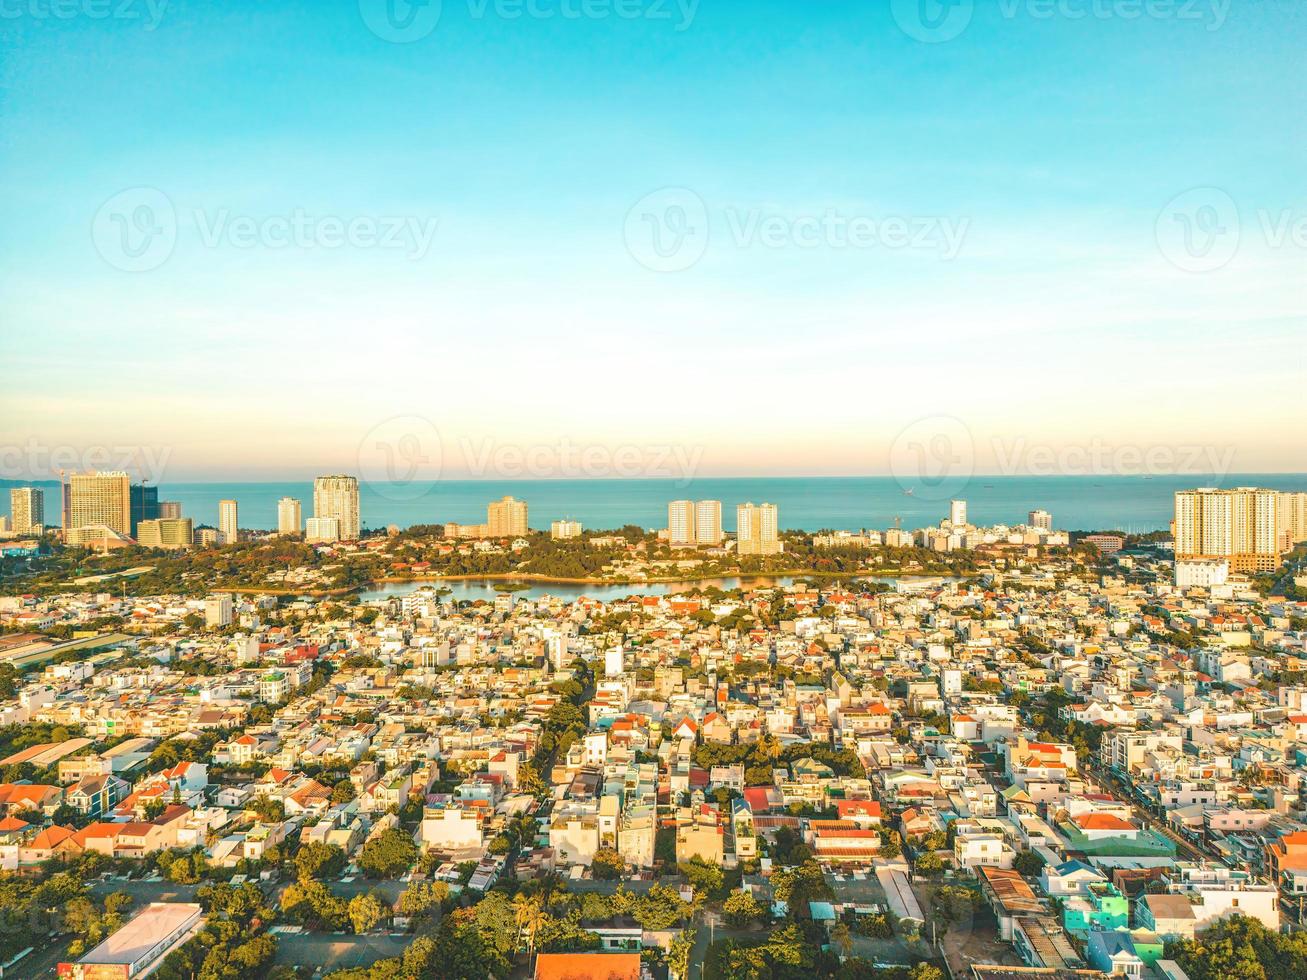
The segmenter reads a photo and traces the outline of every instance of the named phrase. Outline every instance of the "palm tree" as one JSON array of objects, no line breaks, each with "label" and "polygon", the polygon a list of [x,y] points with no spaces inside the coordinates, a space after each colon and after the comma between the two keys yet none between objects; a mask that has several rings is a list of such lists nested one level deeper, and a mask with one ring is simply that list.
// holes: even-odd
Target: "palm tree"
[{"label": "palm tree", "polygon": [[528,967],[534,954],[535,941],[538,931],[549,919],[539,895],[526,896],[518,895],[514,900],[513,905],[515,920],[521,936],[525,938],[528,955]]},{"label": "palm tree", "polygon": [[835,945],[839,947],[843,958],[847,959],[851,954],[853,947],[853,938],[849,926],[842,921],[837,923],[830,929],[830,936]]}]

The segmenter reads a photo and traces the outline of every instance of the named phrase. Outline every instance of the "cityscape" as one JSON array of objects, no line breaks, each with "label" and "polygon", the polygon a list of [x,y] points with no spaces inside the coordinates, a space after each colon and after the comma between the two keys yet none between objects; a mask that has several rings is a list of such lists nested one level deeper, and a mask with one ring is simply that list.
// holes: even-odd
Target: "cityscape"
[{"label": "cityscape", "polygon": [[1248,487],[1176,491],[1170,532],[1063,531],[1042,507],[1012,525],[974,526],[965,499],[946,500],[933,527],[807,531],[785,529],[774,503],[739,502],[727,532],[723,500],[668,500],[666,527],[594,529],[564,518],[533,530],[527,499],[487,500],[485,521],[366,530],[356,476],[321,475],[309,502],[282,496],[275,529],[242,528],[239,499],[219,498],[217,526],[198,525],[159,489],[112,471],[66,474],[49,508],[41,487],[14,487],[0,529],[5,588],[0,599],[2,869],[16,882],[45,880],[9,900],[51,923],[49,943],[5,933],[0,954],[14,966],[56,959],[60,976],[182,976],[223,959],[289,977],[324,956],[328,975],[515,976],[741,976],[790,959],[840,976],[864,963],[915,977],[1201,976],[1216,935],[1269,944],[1301,923],[1307,884],[1307,813],[1300,802],[1298,742],[1307,738],[1307,492]]},{"label": "cityscape", "polygon": [[1307,980],[1307,0],[0,0],[0,968],[0,980]]}]

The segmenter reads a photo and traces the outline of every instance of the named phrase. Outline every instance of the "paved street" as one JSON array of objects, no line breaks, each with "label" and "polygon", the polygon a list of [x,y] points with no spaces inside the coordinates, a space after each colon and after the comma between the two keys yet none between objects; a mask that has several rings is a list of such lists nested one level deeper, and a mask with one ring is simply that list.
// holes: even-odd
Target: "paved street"
[{"label": "paved street", "polygon": [[1112,791],[1121,798],[1131,803],[1134,812],[1139,815],[1147,826],[1176,844],[1179,854],[1184,858],[1201,861],[1212,860],[1220,861],[1219,856],[1195,845],[1157,819],[1133,798],[1131,787],[1108,770],[1092,764],[1086,768],[1107,790]]},{"label": "paved street", "polygon": [[107,880],[95,879],[87,885],[92,894],[101,898],[111,893],[120,892],[128,894],[134,901],[138,907],[153,902],[193,902],[200,885],[186,885],[174,883],[166,880],[155,882],[138,880],[112,879]]},{"label": "paved street", "polygon": [[35,951],[5,973],[6,978],[12,977],[24,980],[32,980],[54,976],[59,962],[67,961],[67,950],[72,937],[64,937],[46,948]]}]

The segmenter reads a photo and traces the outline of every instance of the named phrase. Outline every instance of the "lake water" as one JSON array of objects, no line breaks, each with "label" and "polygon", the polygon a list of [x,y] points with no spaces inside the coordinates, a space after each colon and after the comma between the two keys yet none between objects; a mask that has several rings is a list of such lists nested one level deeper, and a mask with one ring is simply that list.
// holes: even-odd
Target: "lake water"
[{"label": "lake water", "polygon": [[[529,586],[512,593],[524,598],[537,599],[548,596],[570,601],[584,597],[609,602],[632,596],[658,596],[687,592],[697,588],[715,587],[724,591],[745,587],[760,588],[789,585],[803,577],[774,576],[770,577],[726,577],[693,582],[611,585],[556,583],[520,583]],[[506,580],[468,579],[464,580],[390,583],[359,593],[359,598],[363,601],[404,596],[424,587],[450,589],[449,598],[455,601],[485,599],[491,599],[511,583]],[[898,580],[891,578],[875,579],[891,586]],[[822,578],[823,583],[835,581]],[[938,581],[953,581],[941,577]]]}]

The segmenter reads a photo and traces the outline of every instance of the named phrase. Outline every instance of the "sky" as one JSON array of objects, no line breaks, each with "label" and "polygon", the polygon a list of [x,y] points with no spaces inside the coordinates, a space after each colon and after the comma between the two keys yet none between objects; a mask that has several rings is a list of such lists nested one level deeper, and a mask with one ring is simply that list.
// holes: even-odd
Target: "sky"
[{"label": "sky", "polygon": [[666,476],[692,463],[696,475],[883,475],[962,456],[980,473],[1166,472],[1218,456],[1232,472],[1307,472],[1307,72],[1307,6],[1290,0],[826,0],[458,0],[252,3],[246,0],[3,0],[0,28],[0,478],[41,478],[59,467],[120,466],[162,481],[299,478],[321,472],[422,468],[424,477]]}]

